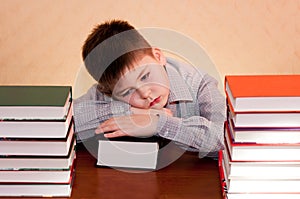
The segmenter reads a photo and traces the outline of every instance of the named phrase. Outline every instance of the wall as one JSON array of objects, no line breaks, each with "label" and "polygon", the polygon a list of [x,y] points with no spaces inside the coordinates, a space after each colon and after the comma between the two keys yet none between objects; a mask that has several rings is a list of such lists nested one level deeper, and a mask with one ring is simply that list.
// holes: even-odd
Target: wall
[{"label": "wall", "polygon": [[96,0],[92,1],[76,0],[1,0],[0,13],[0,84],[74,84],[79,70],[82,65],[81,54],[81,47],[87,35],[96,24],[108,19],[118,18],[127,20],[137,28],[152,27],[160,27],[177,31],[193,39],[204,48],[213,61],[221,77],[227,74],[269,74],[300,73],[300,0],[202,0],[192,1],[170,0],[159,1],[133,0]]}]

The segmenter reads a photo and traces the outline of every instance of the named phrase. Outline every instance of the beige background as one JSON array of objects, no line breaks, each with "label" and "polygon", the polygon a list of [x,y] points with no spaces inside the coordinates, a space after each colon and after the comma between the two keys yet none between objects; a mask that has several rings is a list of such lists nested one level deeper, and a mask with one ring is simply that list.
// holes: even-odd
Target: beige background
[{"label": "beige background", "polygon": [[183,34],[193,39],[202,46],[215,64],[221,78],[228,74],[291,74],[300,73],[300,0],[196,0],[192,1],[172,0],[96,0],[92,1],[74,0],[0,0],[0,84],[32,84],[37,85],[50,84],[75,85],[78,72],[82,66],[81,53],[81,47],[87,35],[95,25],[109,19],[117,18],[127,20],[137,28],[152,27],[158,27],[170,29]]}]

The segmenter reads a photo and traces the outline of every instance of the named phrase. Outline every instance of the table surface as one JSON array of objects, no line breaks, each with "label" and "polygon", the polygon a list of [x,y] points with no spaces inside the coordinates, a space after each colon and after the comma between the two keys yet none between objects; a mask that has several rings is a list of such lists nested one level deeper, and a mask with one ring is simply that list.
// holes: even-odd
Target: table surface
[{"label": "table surface", "polygon": [[99,168],[95,167],[96,159],[86,150],[84,146],[79,146],[77,152],[77,164],[76,175],[71,198],[112,198],[133,199],[137,198],[148,199],[158,198],[163,199],[167,199],[186,198],[191,199],[195,198],[214,199],[222,199],[221,188],[219,178],[218,165],[218,161],[208,158],[199,159],[196,153],[186,153],[170,165],[166,167],[156,171],[137,173],[122,171],[110,168]]},{"label": "table surface", "polygon": [[116,199],[120,198],[125,199],[152,199],[156,198],[163,199],[192,199],[196,198],[211,199],[221,199],[222,197],[218,169],[218,161],[208,158],[199,159],[195,153],[184,153],[181,157],[171,164],[157,171],[152,171],[136,173],[134,170],[124,171],[111,168],[95,167],[96,161],[93,155],[92,156],[82,143],[77,146],[77,155],[76,174],[74,183],[72,193],[70,198],[101,198],[108,199],[112,198]]}]

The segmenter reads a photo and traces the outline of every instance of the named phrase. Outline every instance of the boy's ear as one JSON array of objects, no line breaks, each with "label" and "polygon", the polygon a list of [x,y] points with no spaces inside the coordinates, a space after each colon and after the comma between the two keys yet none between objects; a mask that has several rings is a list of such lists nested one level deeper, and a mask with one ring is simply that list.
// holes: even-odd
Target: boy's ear
[{"label": "boy's ear", "polygon": [[161,65],[165,65],[166,63],[166,58],[163,53],[159,48],[154,48],[156,47],[152,48],[152,50],[153,54],[156,59]]}]

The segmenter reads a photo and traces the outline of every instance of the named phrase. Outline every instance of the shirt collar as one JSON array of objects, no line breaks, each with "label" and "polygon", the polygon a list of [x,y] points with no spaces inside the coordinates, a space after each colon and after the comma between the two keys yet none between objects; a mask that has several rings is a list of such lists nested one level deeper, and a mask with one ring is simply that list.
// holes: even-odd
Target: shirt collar
[{"label": "shirt collar", "polygon": [[188,86],[184,80],[181,74],[179,74],[177,70],[171,64],[167,62],[166,67],[165,65],[166,69],[169,79],[170,83],[170,87],[169,102],[184,101],[193,101],[193,99],[190,90]]}]

